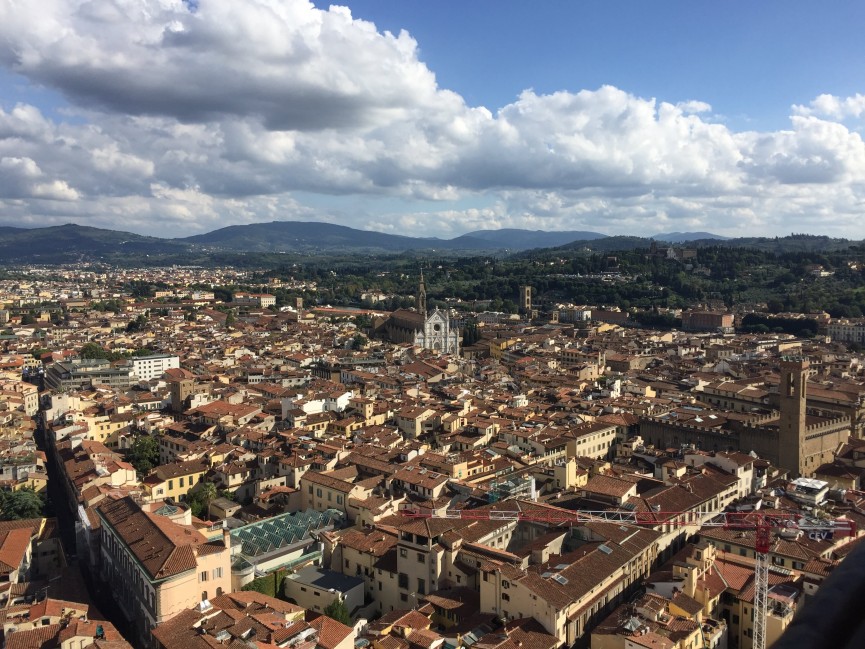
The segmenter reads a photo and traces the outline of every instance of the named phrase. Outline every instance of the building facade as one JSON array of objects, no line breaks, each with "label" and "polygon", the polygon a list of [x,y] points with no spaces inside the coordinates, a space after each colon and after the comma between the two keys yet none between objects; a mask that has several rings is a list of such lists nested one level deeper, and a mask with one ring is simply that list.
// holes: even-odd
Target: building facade
[{"label": "building facade", "polygon": [[133,370],[138,379],[148,381],[155,378],[159,378],[167,369],[175,369],[180,368],[179,357],[175,355],[163,354],[152,355],[136,357],[132,359]]},{"label": "building facade", "polygon": [[153,629],[181,612],[208,599],[231,591],[230,537],[227,528],[218,541],[211,541],[192,526],[176,523],[165,515],[143,511],[131,497],[101,504],[96,510],[101,521],[99,577],[104,584],[109,584],[119,608],[129,622],[134,625],[136,636],[143,647],[149,645]]}]

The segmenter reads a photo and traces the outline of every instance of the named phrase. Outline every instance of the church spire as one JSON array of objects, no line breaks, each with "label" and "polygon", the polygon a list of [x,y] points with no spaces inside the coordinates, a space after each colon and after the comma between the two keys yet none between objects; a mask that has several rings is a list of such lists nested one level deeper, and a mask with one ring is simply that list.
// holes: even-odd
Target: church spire
[{"label": "church spire", "polygon": [[426,292],[422,267],[420,273],[420,278],[418,290],[416,298],[416,310],[426,318],[427,311]]}]

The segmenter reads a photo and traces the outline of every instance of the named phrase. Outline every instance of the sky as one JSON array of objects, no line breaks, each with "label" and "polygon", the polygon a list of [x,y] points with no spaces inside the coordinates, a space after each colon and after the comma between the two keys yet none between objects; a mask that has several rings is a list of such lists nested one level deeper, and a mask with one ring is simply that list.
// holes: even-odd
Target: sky
[{"label": "sky", "polygon": [[822,5],[804,0],[723,2],[568,0],[360,0],[342,5],[291,0],[0,0],[0,225],[32,227],[73,223],[166,237],[186,236],[238,224],[286,220],[323,221],[390,233],[448,238],[479,229],[577,230],[646,236],[673,231],[707,231],[726,236],[781,236],[795,232],[865,239],[865,38],[865,3],[850,1]]}]

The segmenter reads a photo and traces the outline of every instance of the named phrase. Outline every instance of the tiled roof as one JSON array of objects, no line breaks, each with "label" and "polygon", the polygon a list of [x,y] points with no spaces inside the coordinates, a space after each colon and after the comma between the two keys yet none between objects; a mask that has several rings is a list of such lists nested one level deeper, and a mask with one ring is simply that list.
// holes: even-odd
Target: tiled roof
[{"label": "tiled roof", "polygon": [[179,525],[165,517],[144,512],[128,497],[100,505],[97,510],[102,518],[124,542],[152,579],[163,579],[196,568],[196,548],[208,541],[201,533],[191,528]]},{"label": "tiled roof", "polygon": [[352,628],[338,621],[327,616],[322,615],[309,622],[310,626],[318,630],[319,634],[318,645],[326,649],[334,649],[350,635],[354,633]]},{"label": "tiled roof", "polygon": [[31,529],[27,528],[21,528],[8,531],[4,534],[0,534],[0,573],[8,573],[18,569],[21,565],[31,542]]}]

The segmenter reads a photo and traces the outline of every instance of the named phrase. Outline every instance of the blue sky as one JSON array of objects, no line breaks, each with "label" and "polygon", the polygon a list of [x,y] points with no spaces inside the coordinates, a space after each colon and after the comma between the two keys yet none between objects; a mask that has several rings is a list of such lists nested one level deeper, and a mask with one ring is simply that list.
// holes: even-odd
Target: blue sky
[{"label": "blue sky", "polygon": [[233,224],[276,220],[321,220],[383,231],[449,238],[471,230],[500,227],[595,230],[611,234],[703,230],[726,234],[784,235],[794,230],[865,239],[865,147],[861,135],[865,106],[865,41],[859,33],[865,21],[865,3],[834,3],[830,10],[807,2],[570,2],[362,0],[344,10],[298,0],[199,0],[195,12],[180,0],[46,0],[37,4],[0,0],[0,224],[34,226],[73,222],[151,234],[182,236]]},{"label": "blue sky", "polygon": [[[865,3],[851,2],[832,3],[831,9],[800,0],[784,2],[648,2],[644,0],[579,2],[557,1],[530,3],[518,0],[478,0],[470,2],[442,2],[363,0],[349,4],[355,17],[374,22],[382,30],[408,29],[420,44],[420,58],[435,72],[440,85],[458,91],[468,102],[495,110],[515,100],[523,89],[532,88],[538,93],[596,88],[608,84],[644,97],[655,97],[672,103],[694,99],[709,103],[736,128],[788,128],[790,107],[824,93],[847,96],[862,92],[865,64],[862,29],[865,24]],[[316,2],[324,9],[333,3]]]}]

